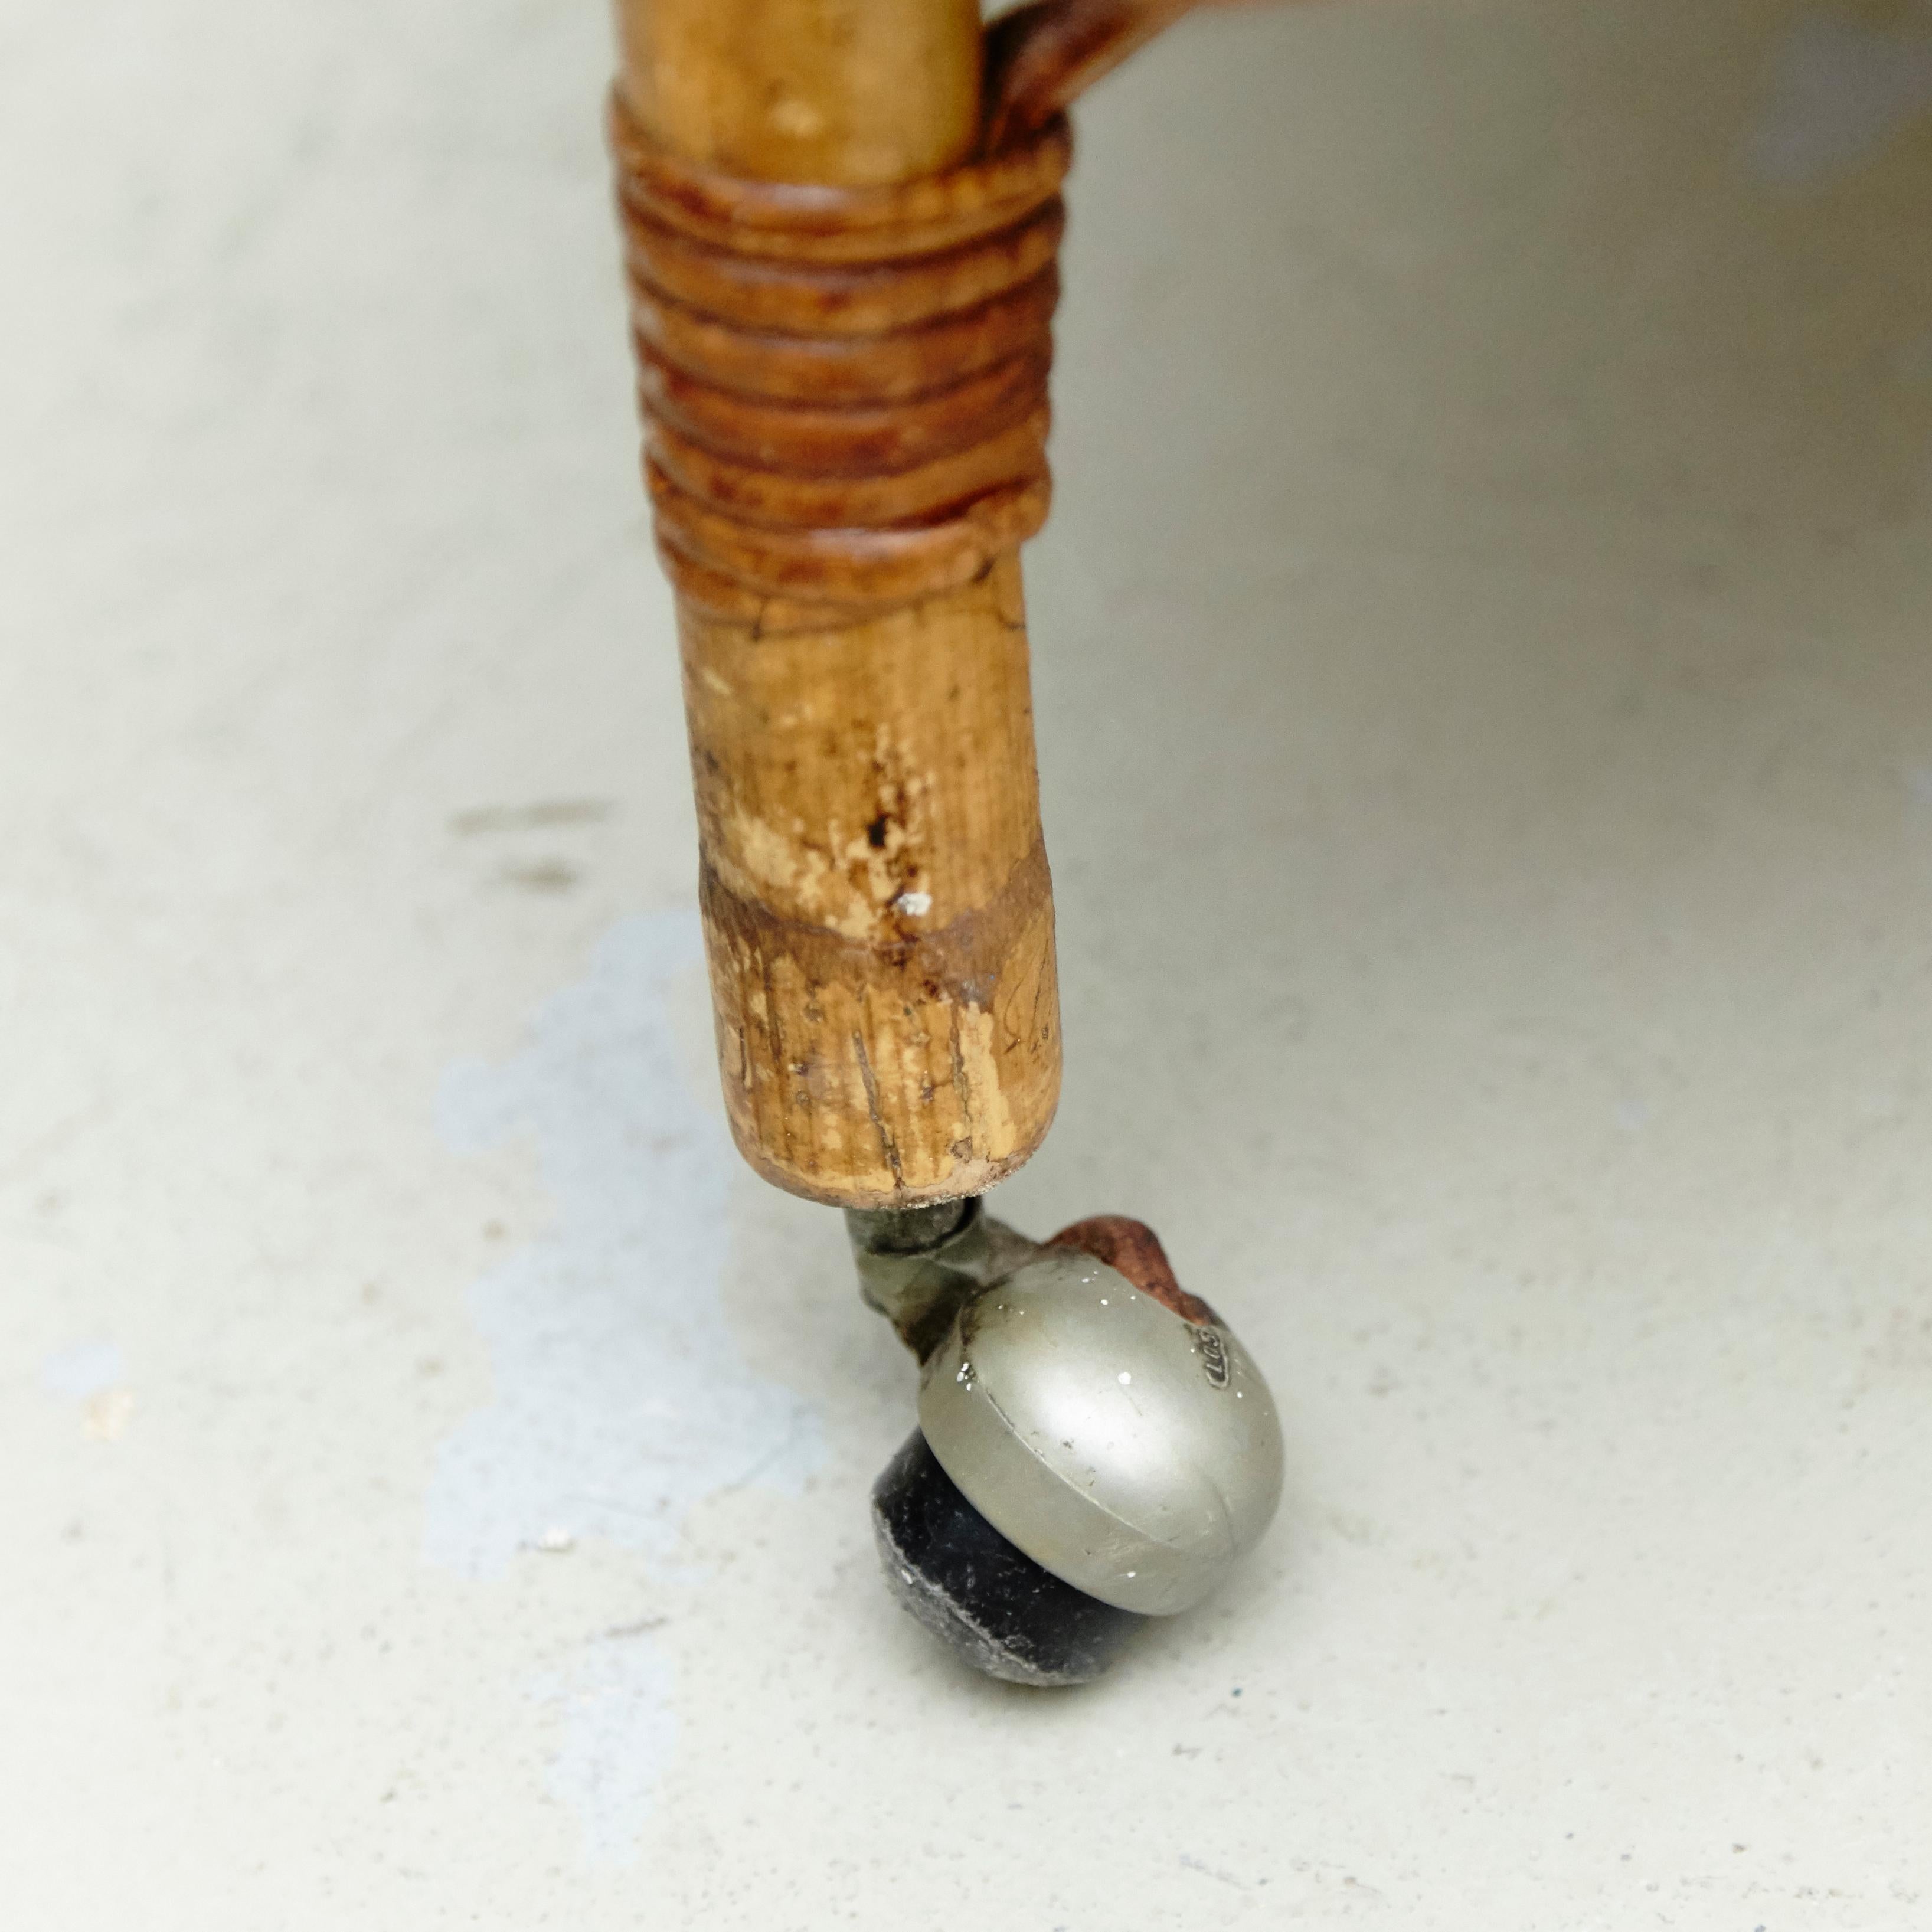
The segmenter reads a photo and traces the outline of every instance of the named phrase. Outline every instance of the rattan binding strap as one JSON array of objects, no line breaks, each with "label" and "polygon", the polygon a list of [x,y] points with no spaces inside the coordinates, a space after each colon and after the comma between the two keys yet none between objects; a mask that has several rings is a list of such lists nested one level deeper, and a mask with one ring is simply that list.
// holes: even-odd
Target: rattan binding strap
[{"label": "rattan binding strap", "polygon": [[881,609],[966,584],[1041,527],[1049,506],[1047,390],[1070,135],[1063,114],[944,174],[886,188],[839,188],[742,180],[692,166],[654,145],[616,95],[610,113],[646,441],[644,464],[662,560],[680,596],[701,609],[759,623],[775,605],[849,614]]}]

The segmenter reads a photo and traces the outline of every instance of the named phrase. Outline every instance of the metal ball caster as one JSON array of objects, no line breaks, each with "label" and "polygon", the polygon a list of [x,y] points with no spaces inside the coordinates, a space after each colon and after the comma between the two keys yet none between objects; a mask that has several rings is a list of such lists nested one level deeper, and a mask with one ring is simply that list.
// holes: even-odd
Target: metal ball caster
[{"label": "metal ball caster", "polygon": [[1282,1484],[1282,1438],[1272,1396],[1251,1358],[1208,1304],[1181,1289],[1152,1230],[1121,1216],[1088,1220],[1037,1244],[985,1215],[976,1199],[898,1213],[848,1213],[862,1294],[891,1321],[921,1362],[918,1426],[873,1490],[874,1524],[886,1576],[904,1606],[984,1672],[1032,1686],[1075,1684],[1100,1676],[1145,1619],[1185,1610],[1210,1592],[1273,1519]]}]

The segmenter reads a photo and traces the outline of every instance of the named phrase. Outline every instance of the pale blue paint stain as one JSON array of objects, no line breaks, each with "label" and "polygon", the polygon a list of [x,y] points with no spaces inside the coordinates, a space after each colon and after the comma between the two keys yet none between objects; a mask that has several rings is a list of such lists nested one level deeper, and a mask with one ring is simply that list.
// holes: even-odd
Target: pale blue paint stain
[{"label": "pale blue paint stain", "polygon": [[[556,1531],[672,1558],[686,1515],[702,1498],[750,1483],[792,1491],[823,1453],[815,1412],[796,1392],[752,1373],[735,1347],[721,1302],[729,1181],[736,1157],[721,1120],[697,1104],[679,1073],[665,992],[702,957],[695,915],[684,911],[627,918],[599,944],[585,979],[542,1004],[520,1051],[504,1063],[458,1064],[445,1078],[438,1108],[440,1131],[457,1150],[475,1154],[528,1138],[556,1213],[544,1232],[473,1284],[468,1306],[488,1352],[496,1392],[442,1444],[427,1494],[425,1550],[432,1561],[474,1577],[488,1577]],[[536,1688],[565,1704],[565,1738],[550,1780],[584,1817],[586,1855],[601,1863],[627,1857],[670,1750],[670,1666],[644,1638],[591,1646],[573,1668]]]},{"label": "pale blue paint stain", "polygon": [[100,1340],[80,1343],[52,1353],[43,1361],[40,1372],[41,1385],[52,1394],[83,1401],[125,1381],[125,1367],[121,1350],[112,1340]]},{"label": "pale blue paint stain", "polygon": [[566,1672],[538,1677],[530,1688],[540,1700],[562,1706],[563,1741],[545,1772],[546,1788],[577,1814],[582,1827],[584,1862],[593,1868],[621,1868],[637,1862],[638,1829],[649,1814],[656,1786],[673,1756],[676,1729],[672,1706],[675,1673],[670,1663],[644,1637],[608,1638],[583,1650]]}]

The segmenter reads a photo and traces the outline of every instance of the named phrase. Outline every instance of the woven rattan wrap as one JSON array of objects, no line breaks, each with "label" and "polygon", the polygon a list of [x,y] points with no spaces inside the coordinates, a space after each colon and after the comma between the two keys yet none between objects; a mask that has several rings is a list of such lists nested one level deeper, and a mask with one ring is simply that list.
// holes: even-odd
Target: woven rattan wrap
[{"label": "woven rattan wrap", "polygon": [[771,602],[855,612],[892,606],[968,584],[1041,527],[1049,504],[1047,388],[1070,139],[1064,117],[946,173],[894,187],[846,189],[734,179],[690,166],[652,144],[618,96],[610,112],[646,438],[645,466],[663,561],[680,595],[701,608],[756,621]]}]

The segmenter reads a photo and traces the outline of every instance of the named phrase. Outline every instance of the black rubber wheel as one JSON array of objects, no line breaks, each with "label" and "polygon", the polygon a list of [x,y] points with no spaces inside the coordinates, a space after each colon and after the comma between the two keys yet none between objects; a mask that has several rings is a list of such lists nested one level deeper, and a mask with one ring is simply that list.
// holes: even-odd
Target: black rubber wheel
[{"label": "black rubber wheel", "polygon": [[916,1430],[877,1481],[872,1498],[875,1531],[889,1582],[904,1606],[979,1670],[1006,1681],[1037,1687],[1085,1683],[1103,1672],[1135,1630],[1150,1619],[1096,1600],[1049,1572],[1008,1541],[968,1502]]}]

